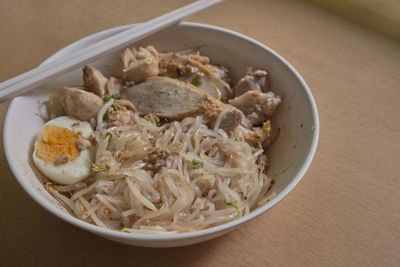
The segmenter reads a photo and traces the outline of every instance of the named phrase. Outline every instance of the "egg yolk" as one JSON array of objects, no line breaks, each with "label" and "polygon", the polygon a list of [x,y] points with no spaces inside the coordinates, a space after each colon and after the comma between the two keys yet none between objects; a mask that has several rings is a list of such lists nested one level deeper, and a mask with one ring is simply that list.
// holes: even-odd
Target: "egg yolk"
[{"label": "egg yolk", "polygon": [[46,162],[53,163],[57,163],[57,159],[61,156],[65,157],[66,156],[68,157],[68,161],[73,161],[79,156],[80,152],[77,145],[78,135],[74,132],[68,129],[55,125],[48,125],[43,128],[41,135],[41,141],[37,142],[36,152],[36,156],[42,160]]}]

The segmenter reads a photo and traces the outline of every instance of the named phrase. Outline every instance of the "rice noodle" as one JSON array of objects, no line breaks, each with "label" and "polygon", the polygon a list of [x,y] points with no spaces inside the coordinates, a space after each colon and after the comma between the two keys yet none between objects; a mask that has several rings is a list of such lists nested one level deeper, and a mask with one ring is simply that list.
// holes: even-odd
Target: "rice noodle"
[{"label": "rice noodle", "polygon": [[[268,161],[262,149],[258,149],[243,141],[243,130],[239,127],[229,136],[219,127],[220,118],[213,129],[208,128],[202,116],[188,117],[180,122],[174,121],[159,127],[155,125],[153,116],[149,116],[151,121],[146,120],[133,113],[134,121],[133,125],[107,128],[107,124],[103,122],[104,113],[112,106],[112,99],[102,107],[97,118],[97,134],[99,141],[96,147],[95,163],[98,170],[82,184],[62,187],[52,187],[52,193],[72,210],[73,214],[79,218],[102,227],[136,233],[169,233],[195,231],[227,222],[236,219],[240,213],[246,214],[265,201],[265,196],[271,181],[263,171]],[[73,195],[69,198],[57,192],[56,188],[61,192],[72,191]],[[114,132],[111,140],[105,136],[107,132]]]}]

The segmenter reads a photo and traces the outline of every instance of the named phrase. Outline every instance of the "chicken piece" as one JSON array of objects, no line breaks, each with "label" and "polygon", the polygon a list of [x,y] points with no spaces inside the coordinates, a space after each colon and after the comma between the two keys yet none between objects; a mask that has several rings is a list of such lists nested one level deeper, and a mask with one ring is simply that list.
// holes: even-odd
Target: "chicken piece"
[{"label": "chicken piece", "polygon": [[137,83],[144,81],[147,77],[157,76],[159,73],[159,58],[157,50],[152,46],[148,46],[145,48],[140,47],[139,49],[133,48],[126,48],[124,52],[121,54],[114,70],[114,75],[119,78],[125,81],[133,81]]},{"label": "chicken piece", "polygon": [[103,104],[103,99],[93,93],[84,90],[84,88],[74,87],[63,87],[59,92],[59,99],[66,113],[71,116],[75,117],[80,120],[86,121],[90,121],[91,118],[95,118],[98,112]]},{"label": "chicken piece", "polygon": [[93,92],[100,97],[103,97],[106,92],[106,87],[108,79],[104,77],[102,73],[100,71],[93,67],[89,66],[85,66],[82,70],[83,70],[83,77],[84,85],[88,90]]},{"label": "chicken piece", "polygon": [[223,103],[208,95],[198,88],[190,84],[166,77],[153,77],[148,79],[144,82],[133,86],[127,89],[123,97],[131,101],[138,111],[143,114],[153,114],[163,118],[172,119],[182,119],[188,116],[193,116],[202,114],[210,118],[225,108]]},{"label": "chicken piece", "polygon": [[261,93],[257,91],[248,91],[242,95],[230,100],[230,104],[241,110],[252,125],[256,125],[267,120],[268,116],[271,116],[275,111],[279,105],[281,101],[281,97],[275,94],[271,91],[267,93]]},{"label": "chicken piece", "polygon": [[212,69],[203,65],[199,61],[191,59],[190,57],[173,53],[165,53],[160,55],[160,76],[165,76],[178,79],[182,81],[194,84],[196,86],[208,94],[218,99],[218,100],[230,98],[234,95],[229,85],[219,77],[213,73]]},{"label": "chicken piece", "polygon": [[253,72],[254,71],[250,70],[249,71],[246,76],[241,79],[237,84],[234,89],[235,95],[236,97],[241,95],[249,91],[257,91],[261,93],[264,93],[269,91],[269,85],[267,76],[267,72],[263,70],[257,70]]},{"label": "chicken piece", "polygon": [[232,131],[238,126],[241,124],[246,127],[251,127],[251,125],[240,110],[231,105],[226,105],[226,108],[223,110],[217,115],[211,118],[210,123],[211,128],[214,128],[216,126],[226,131],[226,132],[231,131]]}]

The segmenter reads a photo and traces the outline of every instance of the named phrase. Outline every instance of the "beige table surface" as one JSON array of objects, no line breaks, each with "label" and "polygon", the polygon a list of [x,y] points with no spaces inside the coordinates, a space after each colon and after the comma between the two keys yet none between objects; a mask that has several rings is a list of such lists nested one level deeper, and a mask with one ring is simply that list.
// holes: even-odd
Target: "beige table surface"
[{"label": "beige table surface", "polygon": [[[7,266],[174,266],[400,266],[400,90],[400,45],[377,34],[303,2],[288,1],[249,1],[231,0],[196,15],[187,20],[221,26],[250,36],[269,46],[288,60],[300,73],[310,86],[318,105],[321,129],[318,149],[311,167],[301,182],[289,195],[270,211],[224,236],[201,244],[171,249],[154,249],[126,246],[106,240],[72,226],[50,214],[27,196],[14,178],[8,166],[2,144],[0,155],[0,266]],[[4,80],[34,67],[60,48],[87,35],[112,27],[146,20],[190,2],[186,0],[146,1],[133,0],[127,1],[76,0],[64,1],[38,0],[1,0],[0,5],[0,81]],[[0,104],[0,122],[2,127],[8,103]]]}]

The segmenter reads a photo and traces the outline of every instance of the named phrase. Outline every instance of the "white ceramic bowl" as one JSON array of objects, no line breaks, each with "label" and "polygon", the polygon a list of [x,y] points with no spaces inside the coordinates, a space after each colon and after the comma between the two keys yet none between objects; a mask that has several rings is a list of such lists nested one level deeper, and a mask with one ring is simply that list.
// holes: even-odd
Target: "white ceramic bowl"
[{"label": "white ceramic bowl", "polygon": [[[66,85],[78,85],[82,83],[81,70],[77,70],[53,81],[28,94],[13,99],[8,110],[4,126],[4,146],[7,159],[12,170],[18,181],[29,195],[42,206],[58,217],[74,225],[108,239],[127,244],[152,247],[169,247],[193,244],[214,238],[230,231],[241,224],[260,215],[276,204],[291,191],[304,175],[311,162],[317,146],[319,129],[317,109],[311,93],[305,82],[293,67],[274,51],[262,44],[243,35],[224,29],[212,26],[192,23],[182,23],[169,29],[147,38],[134,45],[141,45],[152,44],[160,51],[180,51],[204,45],[201,51],[215,62],[231,68],[231,76],[235,82],[244,75],[248,66],[267,70],[269,74],[271,89],[283,97],[283,101],[273,120],[273,126],[281,128],[280,136],[268,152],[271,164],[268,174],[276,181],[269,194],[274,193],[274,197],[264,205],[254,210],[250,214],[231,222],[211,228],[195,232],[170,235],[150,235],[126,233],[101,228],[82,221],[72,216],[47,192],[37,176],[38,172],[33,165],[31,159],[33,144],[43,124],[42,120],[36,115],[38,111],[37,101],[44,101],[59,88]],[[76,42],[59,51],[44,62],[44,64],[78,49],[135,25],[129,25],[104,31],[90,36]],[[113,61],[120,52],[116,52],[93,63],[97,67],[108,75]]]}]

